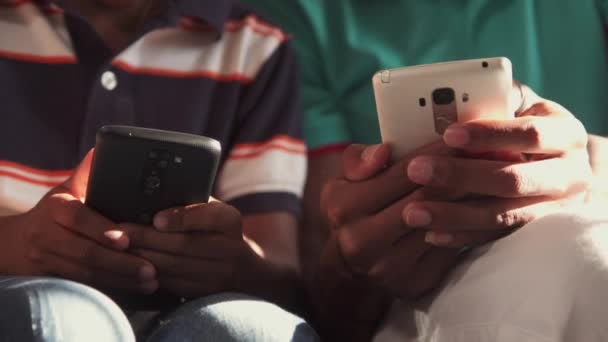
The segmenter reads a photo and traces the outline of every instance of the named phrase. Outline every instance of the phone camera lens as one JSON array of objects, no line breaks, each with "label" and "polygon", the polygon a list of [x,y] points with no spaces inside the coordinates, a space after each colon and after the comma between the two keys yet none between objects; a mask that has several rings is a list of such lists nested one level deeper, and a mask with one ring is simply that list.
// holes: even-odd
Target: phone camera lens
[{"label": "phone camera lens", "polygon": [[433,102],[438,105],[446,105],[451,103],[454,101],[455,95],[454,90],[451,88],[441,88],[434,90],[432,95],[433,99]]},{"label": "phone camera lens", "polygon": [[145,186],[147,190],[153,191],[158,188],[160,187],[161,181],[159,177],[155,175],[150,175],[152,176],[147,177],[145,181]]},{"label": "phone camera lens", "polygon": [[484,68],[488,68],[489,65],[487,61],[483,61],[482,63],[482,67]]},{"label": "phone camera lens", "polygon": [[163,169],[167,168],[168,164],[168,161],[166,160],[160,160],[159,162],[158,160],[157,166],[158,168]]}]

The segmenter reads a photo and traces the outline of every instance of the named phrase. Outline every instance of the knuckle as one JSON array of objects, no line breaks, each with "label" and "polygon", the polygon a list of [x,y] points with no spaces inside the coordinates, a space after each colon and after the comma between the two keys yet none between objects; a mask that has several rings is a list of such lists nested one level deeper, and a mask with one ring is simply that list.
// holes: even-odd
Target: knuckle
[{"label": "knuckle", "polygon": [[357,236],[348,230],[346,229],[337,234],[337,241],[341,252],[345,262],[350,268],[359,272],[367,273],[367,268],[363,260],[363,244]]},{"label": "knuckle", "polygon": [[95,251],[95,247],[88,246],[80,249],[78,253],[78,257],[83,261],[88,264],[92,264],[93,263],[97,260],[97,256]]},{"label": "knuckle", "polygon": [[35,248],[29,248],[26,255],[28,260],[32,262],[37,264],[42,262],[43,260],[43,254],[39,249]]},{"label": "knuckle", "polygon": [[346,223],[348,214],[344,207],[336,204],[331,204],[326,209],[326,215],[330,224],[333,228],[337,228],[341,227]]},{"label": "knuckle", "polygon": [[501,173],[501,183],[504,184],[505,188],[506,195],[513,196],[518,196],[526,194],[530,190],[531,186],[528,179],[517,170],[513,167],[508,167],[503,169]]},{"label": "knuckle", "polygon": [[441,158],[433,158],[430,162],[432,166],[431,169],[431,180],[429,185],[440,186],[449,186],[455,184],[460,184],[464,179],[467,175],[462,173],[461,168],[458,167],[458,164],[454,165],[447,161]]},{"label": "knuckle", "polygon": [[332,180],[325,185],[321,194],[321,209],[324,213],[332,227],[338,227],[344,224],[348,215],[347,211],[339,197],[339,195],[344,188],[345,181],[341,180]]},{"label": "knuckle", "polygon": [[525,218],[519,213],[515,211],[505,211],[497,214],[494,218],[494,225],[499,228],[507,230],[517,228],[523,225]]},{"label": "knuckle", "polygon": [[543,137],[542,130],[540,129],[538,125],[537,125],[532,122],[528,122],[523,128],[523,132],[528,143],[529,144],[533,146],[540,146],[542,143]]},{"label": "knuckle", "polygon": [[45,207],[50,211],[52,216],[54,217],[58,217],[60,212],[61,213],[64,209],[65,203],[66,201],[64,197],[60,194],[53,194],[40,201],[43,203],[43,207]]},{"label": "knuckle", "polygon": [[574,134],[575,138],[574,148],[586,150],[589,143],[589,135],[583,123],[579,120],[574,117],[572,117],[571,129]]},{"label": "knuckle", "polygon": [[556,105],[556,103],[550,101],[539,99],[539,100],[531,105],[529,110],[532,114],[537,116],[546,115],[553,113],[558,109]]},{"label": "knuckle", "polygon": [[338,180],[336,179],[332,179],[325,183],[321,190],[320,198],[321,208],[323,209],[328,203],[332,203],[332,200],[335,196],[336,191],[337,193],[338,187]]},{"label": "knuckle", "polygon": [[64,222],[61,222],[71,227],[75,227],[81,225],[84,219],[85,213],[81,205],[75,201],[68,201],[64,200],[61,207],[57,210],[61,210],[64,214],[62,215]]}]

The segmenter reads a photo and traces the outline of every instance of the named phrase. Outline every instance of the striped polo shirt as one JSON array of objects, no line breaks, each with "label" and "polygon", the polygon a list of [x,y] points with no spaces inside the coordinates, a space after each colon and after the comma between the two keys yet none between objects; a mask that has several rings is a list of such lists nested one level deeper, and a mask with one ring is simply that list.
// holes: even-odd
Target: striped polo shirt
[{"label": "striped polo shirt", "polygon": [[228,0],[169,0],[166,9],[146,23],[132,44],[117,54],[108,48],[90,24],[77,13],[62,6],[61,1],[0,0],[0,201],[3,214],[28,211],[50,189],[65,180],[88,150],[94,146],[96,132],[102,125],[119,124],[177,131],[208,136],[221,141],[223,151],[222,160],[215,186],[214,196],[235,206],[245,214],[279,211],[298,213],[306,169],[306,151],[302,138],[294,55],[289,41],[282,31],[261,20],[249,10]]}]

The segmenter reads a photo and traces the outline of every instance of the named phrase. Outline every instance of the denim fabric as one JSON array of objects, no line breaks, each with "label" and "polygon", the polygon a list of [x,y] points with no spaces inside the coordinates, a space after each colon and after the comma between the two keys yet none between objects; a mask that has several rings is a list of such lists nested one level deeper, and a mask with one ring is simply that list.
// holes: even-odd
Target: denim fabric
[{"label": "denim fabric", "polygon": [[[62,279],[22,277],[0,277],[0,342],[114,342],[134,342],[135,338],[132,327],[123,311],[104,294],[87,286]],[[150,342],[249,341],[262,341],[266,342],[283,341],[305,342],[319,341],[317,334],[305,321],[273,304],[240,294],[223,293],[188,302],[165,314],[158,314],[151,316],[149,333],[137,340]]]}]

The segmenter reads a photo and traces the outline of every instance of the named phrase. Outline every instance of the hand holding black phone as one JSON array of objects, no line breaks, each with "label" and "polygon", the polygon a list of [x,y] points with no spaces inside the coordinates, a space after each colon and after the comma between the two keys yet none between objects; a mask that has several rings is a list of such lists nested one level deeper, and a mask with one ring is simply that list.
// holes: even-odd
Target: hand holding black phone
[{"label": "hand holding black phone", "polygon": [[[88,182],[85,204],[117,224],[132,223],[150,225],[155,214],[164,209],[200,203],[206,203],[210,197],[221,156],[221,147],[219,142],[210,138],[189,134],[136,127],[122,126],[104,126],[98,131],[94,155]],[[166,293],[161,290],[152,295],[131,294],[101,289],[125,309],[148,310],[158,310],[179,304],[182,300],[177,296]]]}]

